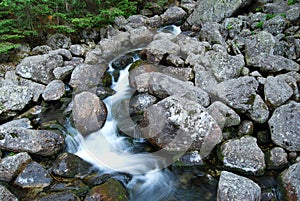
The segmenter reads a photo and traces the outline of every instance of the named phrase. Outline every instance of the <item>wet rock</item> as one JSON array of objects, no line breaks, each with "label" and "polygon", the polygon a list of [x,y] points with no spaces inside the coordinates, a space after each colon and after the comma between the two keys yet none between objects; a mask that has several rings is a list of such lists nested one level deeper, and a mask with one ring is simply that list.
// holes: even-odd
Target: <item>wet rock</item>
[{"label": "wet rock", "polygon": [[0,148],[5,150],[9,150],[15,152],[27,152],[36,154],[44,156],[50,156],[55,154],[59,152],[63,148],[64,144],[64,140],[62,136],[52,131],[44,130],[33,130],[25,128],[19,127],[9,127],[0,131],[1,140],[0,141]]},{"label": "wet rock", "polygon": [[58,193],[52,193],[36,199],[36,201],[52,201],[54,200],[61,201],[59,200],[64,201],[80,201],[80,198],[74,194],[69,192],[60,192]]},{"label": "wet rock", "polygon": [[109,179],[108,181],[101,185],[93,187],[87,195],[84,200],[85,201],[90,201],[99,200],[108,201],[112,200],[119,201],[127,201],[128,199],[127,193],[125,189],[121,183],[116,180],[112,179]]},{"label": "wet rock", "polygon": [[274,35],[276,35],[282,33],[285,29],[287,25],[287,23],[284,17],[280,15],[277,15],[271,19],[268,20],[264,22],[263,27],[263,29]]},{"label": "wet rock", "polygon": [[230,17],[237,12],[237,11],[251,2],[250,0],[236,0],[228,2],[227,1],[209,0],[205,0],[203,1],[199,1],[197,2],[197,6],[194,11],[189,17],[186,21],[191,25],[199,25],[206,21],[213,22],[219,22],[226,18],[226,17]]},{"label": "wet rock", "polygon": [[300,65],[293,61],[282,56],[277,55],[273,55],[264,53],[261,53],[257,55],[252,57],[251,60],[252,61],[248,60],[248,65],[258,68],[262,71],[265,72],[271,72],[290,71],[299,71],[300,67]]},{"label": "wet rock", "polygon": [[7,86],[2,86],[4,87],[0,87],[0,114],[11,111],[18,111],[23,109],[31,100],[33,96],[33,93],[30,88],[29,88],[25,86],[13,86],[15,87]]},{"label": "wet rock", "polygon": [[45,55],[30,56],[25,58],[17,65],[16,69],[16,73],[22,77],[24,78],[31,79],[38,82],[42,83],[47,84],[51,81],[54,80],[53,70],[57,67],[61,67],[63,64],[63,59],[61,55],[43,54]]},{"label": "wet rock", "polygon": [[300,175],[300,162],[299,162],[292,165],[281,174],[281,180],[284,190],[285,199],[288,200],[299,200],[300,198],[300,179],[299,181]]},{"label": "wet rock", "polygon": [[131,98],[129,105],[132,111],[133,112],[137,113],[141,112],[150,106],[154,104],[158,101],[156,97],[151,95],[147,93],[141,93]]},{"label": "wet rock", "polygon": [[242,69],[245,65],[244,58],[242,54],[236,55],[237,56],[232,56],[226,53],[217,52],[210,54],[210,60],[211,70],[216,78],[218,79],[216,80],[222,81],[227,80],[233,78],[237,78],[240,74]]},{"label": "wet rock", "polygon": [[78,196],[85,196],[89,189],[89,186],[85,185],[81,180],[73,180],[73,181],[62,183],[58,183],[54,184],[51,186],[50,191],[55,192],[68,192],[73,193]]},{"label": "wet rock", "polygon": [[63,80],[69,78],[72,72],[75,67],[70,65],[69,66],[59,67],[55,68],[53,71],[53,73],[55,77],[55,79],[59,80]]},{"label": "wet rock", "polygon": [[72,114],[75,125],[78,130],[83,136],[87,136],[87,135],[100,129],[104,124],[106,120],[107,112],[106,107],[102,101],[94,94],[90,92],[82,92],[82,93],[75,95],[74,99],[73,100],[73,109]]},{"label": "wet rock", "polygon": [[65,91],[65,84],[60,80],[53,80],[46,86],[45,90],[42,95],[44,100],[49,101],[58,100],[64,95]]},{"label": "wet rock", "polygon": [[153,61],[154,63],[158,63],[163,59],[164,55],[171,54],[178,55],[180,50],[180,46],[167,39],[163,40],[161,39],[159,40],[155,40],[150,43],[146,48],[147,54],[147,58],[149,61]]},{"label": "wet rock", "polygon": [[243,120],[239,126],[238,131],[238,135],[241,136],[248,135],[252,135],[253,133],[254,127],[253,122],[248,120],[244,120],[244,122]]},{"label": "wet rock", "polygon": [[299,128],[300,124],[299,118],[300,120],[300,103],[299,103],[292,101],[287,104],[281,106],[274,111],[272,116],[268,122],[271,133],[271,137],[273,142],[279,146],[284,148],[288,150],[289,151],[299,151],[300,149],[300,132]]},{"label": "wet rock", "polygon": [[78,92],[85,91],[98,85],[102,82],[102,77],[103,77],[107,67],[103,65],[98,65],[80,64],[73,70],[69,84],[74,88],[75,88],[77,93]]},{"label": "wet rock", "polygon": [[276,77],[268,76],[266,82],[264,86],[265,97],[266,101],[272,105],[273,106],[277,107],[283,104],[292,97],[293,93],[293,90],[285,80],[279,77]]},{"label": "wet rock", "polygon": [[49,54],[54,55],[60,55],[66,60],[70,60],[72,59],[72,55],[70,51],[66,49],[57,49],[49,51],[48,55]]},{"label": "wet rock", "polygon": [[269,112],[270,114],[268,107],[261,97],[258,95],[256,95],[254,99],[254,101],[251,109],[249,109],[247,113],[250,118],[254,121],[260,123],[265,123],[267,122],[269,117]]},{"label": "wet rock", "polygon": [[69,47],[71,53],[76,56],[84,56],[86,53],[87,49],[82,46],[83,45],[76,44],[75,45],[71,45],[70,48]]},{"label": "wet rock", "polygon": [[64,48],[64,49],[68,49],[70,47],[71,43],[71,39],[68,37],[62,34],[57,33],[53,35],[51,36],[50,36],[46,43],[49,46],[53,49]]},{"label": "wet rock", "polygon": [[143,26],[136,29],[133,29],[129,31],[130,37],[130,41],[133,46],[137,46],[142,47],[144,45],[146,45],[152,41],[154,34],[154,33],[147,28],[148,27]]},{"label": "wet rock", "polygon": [[172,7],[169,7],[161,16],[162,20],[164,24],[173,24],[181,20],[184,20],[184,16],[185,17],[187,13],[181,8],[176,6]]},{"label": "wet rock", "polygon": [[5,187],[2,185],[0,185],[0,200],[7,201],[18,201],[18,198],[13,194]]},{"label": "wet rock", "polygon": [[222,201],[232,200],[241,201],[259,201],[261,198],[261,190],[260,186],[251,180],[245,177],[240,176],[226,171],[222,171],[221,174],[218,187],[218,191],[217,200]]},{"label": "wet rock", "polygon": [[216,23],[205,23],[202,27],[201,31],[200,32],[200,38],[205,41],[207,41],[211,44],[219,44],[225,47],[226,49],[227,45],[226,42],[224,38],[220,32],[221,26],[220,24]]},{"label": "wet rock", "polygon": [[96,91],[96,95],[102,100],[109,96],[110,96],[116,93],[113,89],[107,87],[103,87],[99,86],[101,87],[97,87]]},{"label": "wet rock", "polygon": [[288,158],[287,160],[288,155],[287,154],[284,150],[283,148],[279,147],[275,147],[266,153],[266,158],[267,168],[270,169],[281,169],[285,167],[288,163]]},{"label": "wet rock", "polygon": [[215,90],[216,95],[223,101],[231,107],[240,111],[243,112],[250,110],[252,107],[253,102],[256,95],[256,91],[258,87],[258,83],[255,78],[249,76],[246,76],[235,79],[232,79],[224,81],[216,85],[214,90]]},{"label": "wet rock", "polygon": [[215,121],[207,112],[205,108],[198,103],[178,96],[171,96],[146,109],[144,114],[145,120],[145,126],[143,123],[140,131],[155,145],[168,151],[199,151],[200,157],[205,158],[222,139],[222,134],[221,130]]},{"label": "wet rock", "polygon": [[229,140],[221,146],[222,159],[224,166],[230,169],[233,169],[240,172],[244,174],[255,175],[262,175],[266,167],[264,158],[264,154],[258,146],[256,142],[256,138],[248,136],[246,136],[239,139]]},{"label": "wet rock", "polygon": [[63,153],[58,157],[54,163],[53,167],[51,169],[53,174],[63,177],[71,178],[76,177],[80,177],[90,172],[91,165],[76,155],[69,153]]},{"label": "wet rock", "polygon": [[173,164],[175,167],[176,165],[183,166],[189,166],[204,165],[204,163],[201,157],[198,152],[199,151],[193,151],[191,152],[185,153],[184,155],[179,158],[177,163]]},{"label": "wet rock", "polygon": [[177,94],[184,97],[195,101],[199,103],[204,106],[208,106],[210,100],[209,96],[206,92],[201,89],[197,87],[195,87],[187,83],[171,77],[160,73],[154,72],[150,73],[145,73],[140,75],[136,77],[136,83],[137,91],[142,92],[147,92],[160,98],[164,98],[171,95]]},{"label": "wet rock", "polygon": [[220,128],[235,126],[240,124],[241,120],[238,114],[233,110],[229,107],[223,103],[219,101],[215,101],[217,102],[213,102],[207,109],[209,114],[215,119],[218,124]]},{"label": "wet rock", "polygon": [[126,68],[129,64],[133,63],[134,60],[132,56],[130,55],[126,55],[119,57],[119,58],[112,62],[112,67],[117,70],[121,70]]},{"label": "wet rock", "polygon": [[102,56],[102,49],[101,51],[100,47],[96,47],[96,48],[87,52],[86,54],[84,63],[93,65],[94,64],[102,63],[102,59],[101,54]]},{"label": "wet rock", "polygon": [[13,178],[15,176],[30,162],[32,161],[31,157],[26,153],[19,153],[17,154],[12,156],[8,156],[0,160],[0,180],[3,181],[10,182]]},{"label": "wet rock", "polygon": [[45,168],[38,163],[36,162],[31,162],[33,163],[29,163],[23,171],[19,174],[14,183],[14,184],[23,188],[42,188],[46,187],[50,185],[52,181],[52,179]]}]

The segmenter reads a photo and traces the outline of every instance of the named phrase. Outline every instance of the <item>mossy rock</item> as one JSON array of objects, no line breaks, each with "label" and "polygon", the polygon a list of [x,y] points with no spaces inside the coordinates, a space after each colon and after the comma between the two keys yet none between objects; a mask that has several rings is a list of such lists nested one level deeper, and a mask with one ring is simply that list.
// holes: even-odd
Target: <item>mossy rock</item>
[{"label": "mossy rock", "polygon": [[96,186],[90,190],[84,201],[100,200],[103,201],[127,201],[128,199],[127,193],[125,189],[122,184],[118,181],[114,179],[109,179],[108,181],[103,184]]}]

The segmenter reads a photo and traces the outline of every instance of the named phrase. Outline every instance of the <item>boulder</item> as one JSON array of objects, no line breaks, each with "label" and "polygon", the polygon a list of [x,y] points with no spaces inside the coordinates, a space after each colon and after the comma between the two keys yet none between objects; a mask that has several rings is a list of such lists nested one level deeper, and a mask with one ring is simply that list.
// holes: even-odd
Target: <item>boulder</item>
[{"label": "boulder", "polygon": [[255,96],[251,109],[248,110],[247,115],[254,121],[260,123],[266,123],[268,121],[269,117],[269,113],[270,113],[267,105],[264,101],[259,95],[255,95]]},{"label": "boulder", "polygon": [[69,78],[72,72],[75,67],[71,65],[67,65],[69,66],[58,67],[53,70],[53,73],[55,77],[55,79],[59,80],[63,80]]},{"label": "boulder", "polygon": [[102,56],[101,58],[102,53],[102,49],[101,51],[100,47],[96,47],[96,48],[91,50],[86,53],[85,59],[84,63],[89,64],[93,64],[91,65],[101,63],[103,62]]},{"label": "boulder", "polygon": [[57,67],[61,67],[63,64],[63,58],[61,55],[51,54],[43,54],[45,55],[30,56],[25,58],[17,65],[16,69],[16,73],[22,77],[24,78],[31,79],[38,82],[45,84],[47,84],[51,81],[54,80],[53,70]]},{"label": "boulder", "polygon": [[212,150],[222,139],[222,133],[220,128],[215,121],[209,114],[203,106],[198,103],[179,96],[171,96],[147,108],[144,114],[145,121],[141,125],[141,131],[154,145],[169,151],[199,151],[200,157],[205,158]]},{"label": "boulder", "polygon": [[34,130],[21,127],[8,127],[0,131],[1,140],[0,141],[0,148],[6,150],[17,152],[27,152],[44,156],[50,156],[60,152],[64,145],[64,140],[62,136],[58,134],[53,131],[47,130]]},{"label": "boulder", "polygon": [[80,198],[74,194],[69,192],[60,192],[58,193],[52,193],[48,195],[43,196],[36,199],[36,201],[51,201],[55,200],[60,201],[58,200],[64,201],[62,200],[75,201],[80,201]]},{"label": "boulder", "polygon": [[261,190],[260,186],[251,180],[245,177],[240,176],[230,172],[224,171],[222,171],[221,174],[218,187],[217,196],[217,200],[220,201],[226,201],[230,200],[241,201],[260,201],[261,197]]},{"label": "boulder", "polygon": [[169,7],[161,16],[161,17],[163,24],[173,24],[179,21],[184,20],[185,17],[187,13],[181,8],[176,6],[172,6],[174,7]]},{"label": "boulder", "polygon": [[69,47],[71,53],[76,56],[84,56],[86,53],[87,49],[82,46],[83,45],[76,44],[75,45],[71,45],[70,48]]},{"label": "boulder", "polygon": [[276,16],[270,19],[265,21],[263,24],[263,29],[272,34],[275,35],[279,34],[283,32],[287,26],[288,22],[287,24],[286,18],[280,15],[276,15]]},{"label": "boulder", "polygon": [[11,156],[8,156],[0,160],[0,179],[1,181],[10,182],[13,178],[14,177],[25,168],[26,165],[32,161],[32,160],[28,153],[24,152],[23,153],[19,153],[15,155]]},{"label": "boulder", "polygon": [[146,48],[147,55],[147,59],[150,61],[153,61],[154,63],[158,63],[163,59],[164,55],[172,54],[177,55],[179,54],[180,50],[180,46],[173,42],[168,39],[161,39],[159,40],[155,40],[150,43]]},{"label": "boulder", "polygon": [[46,44],[47,45],[51,47],[52,49],[56,49],[61,48],[68,49],[70,47],[71,43],[71,39],[68,37],[62,34],[57,33],[55,34],[50,36],[47,41]]},{"label": "boulder", "polygon": [[288,163],[288,159],[287,158],[288,156],[284,149],[280,147],[274,147],[266,153],[266,157],[267,167],[269,169],[281,169],[285,167]]},{"label": "boulder", "polygon": [[129,31],[130,37],[129,36],[131,44],[135,47],[141,47],[148,44],[152,41],[154,34],[154,32],[153,32],[146,27],[145,26],[141,26],[141,27],[134,29],[133,29]]},{"label": "boulder", "polygon": [[38,83],[30,80],[26,79],[19,78],[19,86],[24,86],[28,87],[31,91],[33,96],[31,101],[38,102],[39,99],[41,95],[44,91],[46,86],[43,84]]},{"label": "boulder", "polygon": [[206,22],[208,23],[204,23],[200,32],[200,37],[202,41],[207,41],[211,44],[219,44],[226,48],[227,46],[225,39],[221,33],[220,31],[221,29],[221,25],[217,23]]},{"label": "boulder", "polygon": [[60,55],[66,60],[70,60],[72,59],[72,55],[70,51],[66,49],[54,49],[56,50],[52,50],[47,53],[49,54],[56,55]]},{"label": "boulder", "polygon": [[191,25],[199,25],[204,23],[205,22],[219,22],[226,18],[226,17],[230,17],[233,15],[240,9],[251,3],[251,0],[234,0],[230,1],[208,0],[204,0],[202,1],[197,1],[197,6],[194,11],[189,17],[186,21]]},{"label": "boulder", "polygon": [[281,174],[281,182],[283,186],[283,190],[284,196],[286,200],[295,200],[299,201],[300,199],[300,179],[299,181],[300,175],[300,162],[299,162],[292,165],[287,169],[283,172]]},{"label": "boulder", "polygon": [[82,135],[85,136],[100,129],[104,124],[106,120],[107,112],[106,107],[102,101],[94,94],[90,92],[82,92],[82,93],[75,95],[74,99],[73,100],[73,109],[72,114],[75,125],[75,126]]},{"label": "boulder", "polygon": [[245,136],[239,139],[235,139],[226,141],[220,148],[221,154],[221,159],[223,163],[226,168],[233,169],[247,175],[263,175],[266,167],[265,163],[264,154],[260,148],[258,147],[256,138],[248,136]]},{"label": "boulder", "polygon": [[272,116],[268,122],[271,133],[271,137],[273,142],[277,145],[284,148],[289,151],[300,151],[300,129],[299,131],[300,123],[300,103],[299,103],[292,101],[287,104],[283,105],[279,107],[273,112]]},{"label": "boulder", "polygon": [[44,100],[49,101],[59,100],[64,94],[65,92],[65,84],[60,80],[53,80],[46,86],[45,90],[42,95]]},{"label": "boulder", "polygon": [[199,103],[204,106],[208,106],[210,101],[209,95],[206,92],[199,88],[191,85],[190,84],[160,73],[156,72],[152,72],[150,73],[145,73],[140,75],[136,77],[136,87],[138,92],[147,92],[160,98],[164,98],[168,96],[176,94],[195,101]]},{"label": "boulder", "polygon": [[8,190],[5,186],[1,185],[0,186],[0,200],[7,201],[18,201],[18,198]]},{"label": "boulder", "polygon": [[21,187],[22,188],[44,188],[50,185],[52,181],[52,179],[45,168],[43,166],[36,162],[30,162],[26,167],[18,176],[14,182],[14,184]]},{"label": "boulder", "polygon": [[205,51],[206,42],[200,42],[199,39],[193,37],[189,37],[182,34],[177,37],[177,42],[176,42],[180,47],[181,52],[185,54],[185,55],[189,55],[191,53],[200,55],[204,55]]}]

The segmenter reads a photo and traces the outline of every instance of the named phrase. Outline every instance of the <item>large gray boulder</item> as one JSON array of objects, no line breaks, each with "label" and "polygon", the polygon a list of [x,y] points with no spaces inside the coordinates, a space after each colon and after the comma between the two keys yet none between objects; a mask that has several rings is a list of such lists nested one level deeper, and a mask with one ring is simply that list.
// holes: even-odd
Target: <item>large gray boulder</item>
[{"label": "large gray boulder", "polygon": [[23,109],[31,100],[33,96],[33,93],[31,89],[25,86],[18,86],[14,85],[13,87],[8,85],[5,85],[7,86],[0,87],[0,114],[11,111],[19,111]]},{"label": "large gray boulder", "polygon": [[8,190],[5,186],[1,185],[0,186],[0,200],[7,201],[18,201],[18,198]]},{"label": "large gray boulder", "polygon": [[221,174],[218,187],[217,198],[218,201],[226,201],[230,200],[239,201],[260,201],[261,195],[261,190],[260,186],[251,180],[245,177],[240,176],[226,171],[222,171]]},{"label": "large gray boulder", "polygon": [[46,86],[45,90],[42,95],[44,99],[44,100],[49,101],[58,100],[64,95],[65,91],[65,84],[60,80],[53,80]]},{"label": "large gray boulder", "polygon": [[299,103],[292,101],[287,104],[281,106],[274,111],[272,116],[268,122],[271,133],[271,137],[273,142],[279,146],[283,147],[289,151],[300,151],[300,120],[299,122],[300,116],[300,103]]},{"label": "large gray boulder", "polygon": [[264,154],[260,148],[258,147],[256,138],[248,136],[246,136],[239,139],[229,140],[221,146],[221,159],[223,162],[224,166],[230,169],[233,169],[240,172],[244,174],[253,175],[262,175],[266,167],[264,156]]},{"label": "large gray boulder", "polygon": [[51,54],[43,54],[45,55],[30,56],[25,58],[17,65],[16,69],[16,73],[22,77],[24,78],[31,79],[38,82],[42,83],[47,84],[54,79],[53,71],[56,67],[60,67],[63,66],[63,58],[61,55]]},{"label": "large gray boulder", "polygon": [[180,51],[180,46],[173,42],[168,39],[158,39],[160,40],[155,40],[153,41],[146,47],[147,57],[149,61],[154,61],[152,62],[158,63],[162,60],[163,56],[167,54],[171,54],[178,55]]},{"label": "large gray boulder", "polygon": [[23,153],[19,153],[15,155],[11,156],[8,156],[4,158],[0,161],[0,180],[3,181],[10,182],[13,178],[15,176],[25,168],[25,167],[28,163],[32,161],[32,160],[28,153],[24,152]]},{"label": "large gray boulder", "polygon": [[149,73],[144,73],[136,77],[136,88],[138,92],[147,92],[160,98],[164,98],[168,96],[176,94],[195,101],[199,103],[204,106],[208,106],[210,101],[209,95],[203,90],[197,87],[190,85],[190,84],[160,73],[156,72],[153,72]]},{"label": "large gray boulder", "polygon": [[281,181],[283,186],[284,194],[286,200],[292,200],[299,201],[300,199],[300,162],[299,162],[292,165],[281,174]]},{"label": "large gray boulder", "polygon": [[45,156],[50,156],[60,152],[64,145],[64,140],[62,136],[58,134],[53,131],[43,130],[34,130],[22,127],[4,127],[4,129],[0,129],[0,134],[1,138],[0,143],[0,148],[6,150],[17,152],[26,152],[40,155]]},{"label": "large gray boulder", "polygon": [[72,114],[75,125],[75,126],[82,135],[85,136],[100,129],[104,124],[106,120],[107,112],[106,107],[102,101],[94,94],[90,92],[82,92],[82,93],[75,95],[74,99],[73,100],[73,109]]},{"label": "large gray boulder", "polygon": [[154,34],[154,32],[153,32],[146,27],[144,26],[137,28],[129,31],[130,37],[129,36],[131,44],[135,47],[139,46],[140,47],[144,45],[146,45],[152,41]]},{"label": "large gray boulder", "polygon": [[161,16],[163,24],[173,24],[181,20],[183,20],[187,13],[181,8],[176,6],[172,6],[174,7],[169,7]]},{"label": "large gray boulder", "polygon": [[216,94],[220,99],[220,100],[224,102],[231,107],[238,110],[242,112],[245,112],[251,109],[253,104],[254,99],[256,95],[256,91],[258,87],[258,83],[256,79],[253,77],[247,76],[243,76],[245,77],[240,77],[236,79],[232,79],[224,81],[220,83],[215,86],[214,90]]},{"label": "large gray boulder", "polygon": [[234,14],[240,9],[250,3],[251,3],[251,0],[234,0],[230,1],[212,0],[198,0],[197,3],[198,4],[194,11],[189,17],[186,21],[191,25],[199,25],[203,23],[208,21],[211,22],[219,22],[226,18],[226,17],[230,17]]},{"label": "large gray boulder", "polygon": [[141,124],[141,132],[155,145],[168,151],[186,151],[188,150],[193,151],[197,150],[202,158],[206,158],[216,145],[222,141],[222,133],[220,128],[215,121],[209,114],[203,106],[198,103],[179,96],[171,96],[146,109],[144,114],[145,120],[145,124]]}]

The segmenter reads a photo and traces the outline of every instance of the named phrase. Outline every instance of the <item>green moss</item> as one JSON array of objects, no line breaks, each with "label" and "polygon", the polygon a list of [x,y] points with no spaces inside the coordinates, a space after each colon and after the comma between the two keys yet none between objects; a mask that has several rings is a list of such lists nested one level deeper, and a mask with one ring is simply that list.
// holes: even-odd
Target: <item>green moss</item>
[{"label": "green moss", "polygon": [[231,30],[233,27],[234,26],[230,24],[229,23],[226,27],[227,30]]},{"label": "green moss", "polygon": [[288,5],[292,5],[298,3],[298,0],[288,0],[287,4],[288,2]]},{"label": "green moss", "polygon": [[255,28],[260,28],[261,29],[263,27],[264,21],[262,21],[262,20],[258,22],[255,26]]}]

